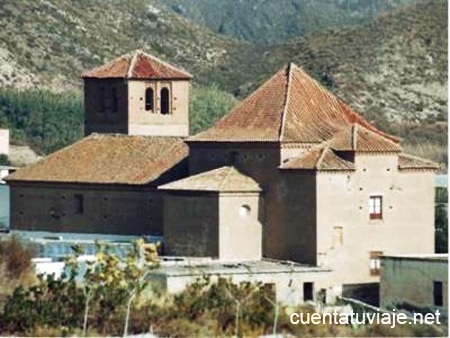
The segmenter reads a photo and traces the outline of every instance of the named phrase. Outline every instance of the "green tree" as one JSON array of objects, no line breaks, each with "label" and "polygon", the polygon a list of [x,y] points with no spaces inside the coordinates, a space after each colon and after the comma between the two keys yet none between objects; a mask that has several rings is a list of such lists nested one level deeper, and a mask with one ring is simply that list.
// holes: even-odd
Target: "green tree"
[{"label": "green tree", "polygon": [[156,245],[144,243],[141,239],[132,243],[131,247],[124,258],[112,253],[108,245],[97,243],[96,252],[94,259],[86,261],[85,267],[80,259],[84,250],[79,246],[73,246],[74,254],[66,259],[67,268],[58,280],[52,275],[39,275],[37,283],[27,288],[22,286],[17,287],[7,300],[0,318],[0,332],[18,333],[33,333],[40,327],[64,328],[68,332],[72,332],[82,326],[84,336],[88,331],[88,319],[92,324],[92,329],[100,330],[106,334],[114,334],[109,325],[124,316],[123,334],[127,335],[132,302],[140,296],[147,283],[146,277],[151,270],[158,266],[158,259]]},{"label": "green tree", "polygon": [[[112,313],[117,312],[121,305],[126,305],[126,311],[124,329],[124,337],[128,332],[129,320],[132,302],[139,296],[146,284],[146,278],[149,272],[159,265],[156,245],[152,244],[147,244],[141,239],[133,242],[131,248],[123,259],[116,254],[109,252],[110,247],[101,243],[96,243],[96,250],[95,259],[86,261],[86,268],[80,288],[81,288],[85,299],[84,303],[83,334],[86,335],[90,307],[92,302],[96,310],[100,315],[101,321],[106,321],[110,318]],[[83,249],[77,245],[74,249],[75,254],[67,259],[67,264],[71,272],[71,276],[76,275],[80,271],[79,262],[79,258],[83,253]]]},{"label": "green tree", "polygon": [[9,160],[7,155],[3,154],[0,154],[0,165],[3,165],[7,166],[11,164]]},{"label": "green tree", "polygon": [[0,126],[11,129],[11,134],[12,142],[19,143],[28,143],[36,152],[47,154],[72,143],[82,137],[83,133],[83,103],[82,96],[78,93],[69,92],[61,93],[56,93],[45,90],[19,90],[14,88],[4,87],[0,87]]},{"label": "green tree", "polygon": [[216,84],[211,86],[204,86],[194,87],[190,99],[190,104],[189,108],[190,112],[190,130],[191,134],[195,134],[210,127],[213,123],[223,116],[238,102],[232,95],[220,90]]}]

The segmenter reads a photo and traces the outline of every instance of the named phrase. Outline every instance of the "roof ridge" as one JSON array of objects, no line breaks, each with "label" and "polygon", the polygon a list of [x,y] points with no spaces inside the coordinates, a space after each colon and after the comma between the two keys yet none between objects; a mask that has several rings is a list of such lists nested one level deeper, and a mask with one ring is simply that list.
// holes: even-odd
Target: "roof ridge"
[{"label": "roof ridge", "polygon": [[128,65],[128,68],[126,74],[127,78],[131,78],[132,71],[135,65],[137,57],[140,51],[139,49],[138,49],[133,52],[129,53],[131,54],[131,59]]},{"label": "roof ridge", "polygon": [[351,116],[344,114],[344,118],[351,124],[357,124],[362,127],[383,137],[390,140],[395,143],[400,143],[401,139],[398,137],[390,134],[379,129],[373,125],[360,113],[353,108],[349,106],[349,104],[345,102],[337,95],[333,94],[336,98],[338,102],[342,107],[346,107],[346,111],[348,109]]},{"label": "roof ridge", "polygon": [[400,152],[399,155],[400,156],[408,157],[412,159],[415,159],[431,163],[436,164],[438,164],[439,163],[429,159],[423,158],[419,156],[414,155],[402,152]]},{"label": "roof ridge", "polygon": [[172,70],[181,72],[191,77],[193,77],[193,75],[183,69],[179,68],[176,67],[168,63],[153,55],[145,52],[141,50],[141,54],[162,64],[167,67],[172,69]]},{"label": "roof ridge", "polygon": [[315,166],[318,170],[319,169],[325,156],[328,149],[329,149],[326,145],[325,147],[323,147],[322,151],[316,162]]},{"label": "roof ridge", "polygon": [[223,184],[224,186],[227,180],[231,174],[231,173],[234,168],[235,167],[229,166],[228,169],[229,167],[228,171],[225,176],[221,183],[219,185],[219,189],[222,188]]},{"label": "roof ridge", "polygon": [[283,111],[281,117],[281,121],[279,135],[279,140],[281,143],[284,133],[285,129],[286,115],[288,107],[289,102],[291,85],[292,77],[292,70],[293,64],[291,61],[288,65],[287,74],[287,83],[286,94]]},{"label": "roof ridge", "polygon": [[271,75],[269,79],[265,80],[258,88],[249,95],[242,100],[236,103],[227,113],[212,124],[208,129],[201,131],[194,135],[190,135],[187,139],[188,142],[193,142],[197,141],[199,137],[207,133],[209,130],[214,128],[224,120],[228,118],[228,115],[239,109],[243,106],[255,96],[256,96],[262,91],[278,76],[280,76],[280,74],[283,69],[281,69],[275,73],[276,74]]},{"label": "roof ridge", "polygon": [[[130,51],[107,62],[95,68],[80,74],[84,78],[119,78],[130,79],[134,77],[139,78],[146,78],[138,74],[138,72],[133,72],[138,64],[139,66],[140,57],[150,64],[153,69],[152,72],[148,72],[147,76],[151,78],[160,76],[162,78],[179,79],[189,79],[193,77],[192,75],[183,69],[176,67],[150,54],[145,52],[141,48],[135,49],[137,50]],[[164,75],[164,73],[168,73],[170,75]],[[150,74],[154,71],[155,74]]]},{"label": "roof ridge", "polygon": [[87,77],[88,77],[88,74],[94,71],[106,68],[108,66],[124,58],[127,58],[130,54],[131,56],[132,52],[128,52],[128,53],[118,56],[113,59],[109,60],[102,64],[97,66],[92,69],[82,72],[81,75],[82,78]]},{"label": "roof ridge", "polygon": [[400,142],[396,142],[382,133],[381,133],[376,130],[372,130],[372,129],[362,125],[360,123],[356,122],[355,121],[355,125],[364,130],[375,135],[376,137],[380,137],[385,141],[391,143],[391,144],[399,147],[402,148]]},{"label": "roof ridge", "polygon": [[352,125],[351,136],[351,141],[352,149],[355,150],[357,149],[357,123],[355,123]]}]

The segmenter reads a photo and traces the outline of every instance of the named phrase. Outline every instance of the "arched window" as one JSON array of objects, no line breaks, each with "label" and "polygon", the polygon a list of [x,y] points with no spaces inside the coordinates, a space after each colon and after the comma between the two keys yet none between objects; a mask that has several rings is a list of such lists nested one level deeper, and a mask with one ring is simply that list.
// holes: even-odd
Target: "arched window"
[{"label": "arched window", "polygon": [[111,109],[113,113],[116,113],[118,110],[118,103],[117,88],[113,87],[112,89],[111,96]]},{"label": "arched window", "polygon": [[153,110],[154,108],[154,92],[152,88],[147,88],[145,94],[145,109],[146,111]]},{"label": "arched window", "polygon": [[167,88],[162,88],[160,94],[161,95],[160,100],[160,104],[161,114],[169,114],[169,89]]}]

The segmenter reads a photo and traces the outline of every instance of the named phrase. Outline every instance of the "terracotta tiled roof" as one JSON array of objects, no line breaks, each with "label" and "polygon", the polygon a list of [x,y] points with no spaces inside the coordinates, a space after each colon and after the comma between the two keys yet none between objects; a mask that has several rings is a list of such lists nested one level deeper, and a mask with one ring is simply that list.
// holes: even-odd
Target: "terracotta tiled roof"
[{"label": "terracotta tiled roof", "polygon": [[192,137],[188,141],[252,142],[284,142],[319,143],[329,139],[339,130],[351,124],[356,122],[369,129],[381,134],[384,134],[372,126],[368,122],[301,69],[293,64],[291,64],[279,71],[248,97],[217,122],[211,128]]},{"label": "terracotta tiled roof", "polygon": [[439,165],[435,162],[411,155],[403,153],[400,153],[398,159],[398,166],[400,170],[419,169],[439,170]]},{"label": "terracotta tiled roof", "polygon": [[160,186],[159,189],[168,190],[178,190],[201,191],[230,192],[258,192],[262,191],[261,187],[251,178],[243,174],[233,167],[227,166],[226,166],[192,176]]},{"label": "terracotta tiled roof", "polygon": [[116,78],[139,79],[191,79],[192,75],[186,72],[172,66],[153,56],[138,50],[137,51],[121,56],[114,60],[81,75],[84,78]]},{"label": "terracotta tiled roof", "polygon": [[332,139],[327,143],[332,149],[340,151],[374,152],[398,152],[402,150],[399,144],[384,136],[356,123],[343,129],[334,135]]},{"label": "terracotta tiled roof", "polygon": [[103,184],[118,184],[141,185],[152,182],[169,169],[187,157],[188,149],[181,138],[167,137],[132,136],[108,134],[103,135],[93,134],[70,146],[56,152],[28,167],[19,170],[7,177],[6,181],[28,181]]},{"label": "terracotta tiled roof", "polygon": [[307,170],[330,171],[342,171],[355,170],[354,164],[343,159],[336,155],[329,147],[316,147],[310,150],[298,157],[291,160],[284,164],[279,168],[284,169],[302,169]]}]

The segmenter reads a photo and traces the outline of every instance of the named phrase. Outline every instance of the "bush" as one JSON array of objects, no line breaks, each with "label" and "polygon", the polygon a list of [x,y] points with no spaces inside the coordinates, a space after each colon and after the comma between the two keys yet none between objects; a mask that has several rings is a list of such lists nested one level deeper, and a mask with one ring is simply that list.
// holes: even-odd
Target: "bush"
[{"label": "bush", "polygon": [[24,245],[17,237],[13,237],[6,240],[0,240],[0,308],[9,294],[16,288],[21,285],[30,285],[34,280],[34,271],[32,267],[31,258],[35,256],[35,247],[30,245]]},{"label": "bush", "polygon": [[[156,246],[144,246],[143,241],[136,241],[123,259],[109,252],[107,246],[97,245],[96,260],[87,262],[83,273],[77,257],[83,253],[80,247],[74,247],[75,254],[67,259],[67,269],[60,279],[55,279],[53,275],[45,276],[38,276],[38,281],[34,285],[27,287],[20,285],[14,291],[6,300],[0,319],[0,333],[35,335],[36,330],[41,329],[47,332],[53,328],[61,328],[61,334],[73,333],[83,327],[83,334],[87,333],[88,328],[104,335],[110,334],[117,335],[127,332],[130,311],[134,300],[138,299],[145,283],[145,278],[148,271],[157,265]],[[83,277],[81,283],[76,282],[81,275]]]},{"label": "bush", "polygon": [[190,99],[190,130],[191,134],[195,134],[210,127],[213,123],[226,114],[238,101],[231,95],[219,89],[217,85],[211,85],[213,86],[194,87]]},{"label": "bush", "polygon": [[[168,299],[163,303],[158,304],[152,303],[146,305],[146,310],[138,312],[147,319],[133,319],[143,323],[152,323],[156,329],[156,334],[164,336],[194,336],[241,335],[257,336],[272,332],[274,320],[274,308],[268,300],[275,300],[274,289],[263,287],[261,283],[242,282],[235,285],[230,279],[219,278],[217,282],[211,282],[210,278],[205,276],[188,285],[184,291]],[[135,333],[145,332],[145,327],[135,328]]]},{"label": "bush", "polygon": [[5,265],[7,273],[9,278],[15,279],[19,279],[26,274],[30,273],[32,270],[32,265],[31,260],[36,254],[36,248],[31,245],[26,245],[22,243],[18,237],[13,236],[7,240],[0,241],[0,262]]},{"label": "bush", "polygon": [[5,332],[17,334],[21,334],[25,333],[33,335],[34,331],[37,327],[67,327],[71,328],[80,327],[82,322],[83,304],[83,295],[80,289],[77,288],[74,280],[55,280],[52,275],[45,278],[41,275],[37,284],[27,288],[20,286],[14,290],[13,294],[7,298],[0,322],[1,332]]},{"label": "bush", "polygon": [[0,165],[10,166],[9,165],[11,164],[7,156],[8,155],[2,154],[0,154]]}]

